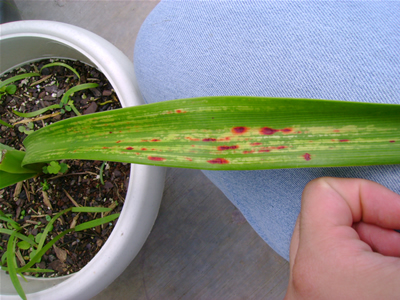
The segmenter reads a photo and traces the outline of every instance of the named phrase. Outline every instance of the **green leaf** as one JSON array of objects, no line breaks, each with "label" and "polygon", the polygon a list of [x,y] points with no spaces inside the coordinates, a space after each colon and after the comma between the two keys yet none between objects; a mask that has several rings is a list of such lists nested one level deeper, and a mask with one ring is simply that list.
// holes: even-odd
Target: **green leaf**
[{"label": "green leaf", "polygon": [[40,173],[40,170],[43,164],[36,165],[31,165],[26,167],[22,167],[22,162],[25,152],[17,150],[3,144],[0,144],[0,189],[16,183],[33,177]]},{"label": "green leaf", "polygon": [[0,119],[0,124],[6,126],[10,128],[13,128],[13,126]]},{"label": "green leaf", "polygon": [[80,224],[74,227],[75,231],[81,231],[95,227],[112,221],[119,217],[119,215],[121,214],[117,213],[98,219],[97,219]]},{"label": "green leaf", "polygon": [[41,257],[45,254],[47,250],[51,248],[58,240],[68,233],[72,231],[73,231],[73,229],[69,229],[64,231],[63,232],[55,237],[41,249],[42,250],[36,252],[36,253],[26,265],[22,267],[17,269],[17,272],[20,273],[26,272],[29,269],[37,262],[40,261]]},{"label": "green leaf", "polygon": [[17,86],[15,85],[8,85],[6,88],[6,93],[11,94],[9,95],[15,94],[16,90],[17,90]]},{"label": "green leaf", "polygon": [[72,207],[71,210],[73,212],[80,212],[91,213],[95,213],[108,212],[112,210],[110,208],[102,207]]},{"label": "green leaf", "polygon": [[216,170],[244,170],[263,169],[391,164],[400,163],[400,105],[350,102],[342,101],[227,96],[176,100],[132,107],[76,117],[50,125],[37,131],[26,138],[24,142],[27,152],[23,163],[33,163],[45,161],[67,159],[82,159],[125,162],[164,166]]},{"label": "green leaf", "polygon": [[60,104],[54,104],[39,110],[27,113],[23,113],[13,110],[13,113],[20,117],[29,118],[31,118],[37,116],[46,112],[50,110],[62,108]]},{"label": "green leaf", "polygon": [[10,237],[8,241],[7,248],[7,265],[10,278],[18,294],[22,299],[26,299],[26,296],[21,285],[17,276],[17,268],[15,256],[15,233],[13,233]]},{"label": "green leaf", "polygon": [[31,246],[28,242],[24,241],[21,241],[17,243],[17,245],[20,249],[27,250],[31,248]]},{"label": "green leaf", "polygon": [[38,73],[25,73],[23,74],[17,75],[13,77],[7,79],[3,81],[0,81],[0,90],[3,87],[8,85],[14,82],[27,78],[31,77],[40,76],[40,74]]},{"label": "green leaf", "polygon": [[39,244],[40,241],[42,236],[44,236],[44,234],[42,233],[38,233],[35,237],[35,242]]},{"label": "green leaf", "polygon": [[1,143],[0,145],[0,170],[11,173],[31,173],[35,172],[34,170],[26,168],[21,166],[23,159],[25,155],[25,152],[13,149],[2,149]]},{"label": "green leaf", "polygon": [[61,66],[66,68],[70,70],[80,79],[80,76],[78,72],[74,68],[67,64],[60,62],[53,62],[55,63],[50,63],[43,66],[40,70],[41,73],[44,68],[47,68],[55,66]]},{"label": "green leaf", "polygon": [[[2,220],[6,222],[12,226],[15,230],[20,230],[21,228],[18,223],[13,220],[9,218],[4,215],[5,216],[0,215],[0,220]],[[1,227],[0,229],[2,229]]]},{"label": "green leaf", "polygon": [[98,87],[98,84],[94,83],[84,83],[86,84],[81,84],[73,87],[66,91],[63,96],[61,100],[61,104],[63,105],[67,105],[69,97],[75,92],[82,90],[87,89]]},{"label": "green leaf", "polygon": [[10,173],[3,171],[0,170],[0,189],[2,189],[9,186],[17,183],[21,181],[29,179],[34,177],[37,176],[38,173]]},{"label": "green leaf", "polygon": [[47,167],[47,171],[51,174],[58,174],[58,173],[61,169],[61,167],[58,162],[54,161],[52,161],[52,163],[51,161]]},{"label": "green leaf", "polygon": [[59,172],[63,174],[66,173],[69,167],[68,164],[64,163],[60,163],[59,166],[60,164],[60,168]]}]

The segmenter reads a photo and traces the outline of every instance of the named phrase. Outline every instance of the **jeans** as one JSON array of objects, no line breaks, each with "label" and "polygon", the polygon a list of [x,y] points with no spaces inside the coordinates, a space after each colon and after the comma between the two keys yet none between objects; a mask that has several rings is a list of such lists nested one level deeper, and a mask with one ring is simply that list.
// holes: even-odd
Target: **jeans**
[{"label": "jeans", "polygon": [[[146,102],[150,103],[175,99],[205,96],[234,95],[326,99],[363,102],[400,103],[400,2],[369,1],[306,1],[161,1],[145,21],[137,38],[134,53],[135,69],[140,89]],[[283,258],[288,259],[291,236],[300,208],[302,190],[310,180],[323,176],[366,178],[382,184],[400,194],[400,165],[382,166],[286,169],[253,171],[204,171],[205,175],[214,182],[241,212],[260,236]]]}]

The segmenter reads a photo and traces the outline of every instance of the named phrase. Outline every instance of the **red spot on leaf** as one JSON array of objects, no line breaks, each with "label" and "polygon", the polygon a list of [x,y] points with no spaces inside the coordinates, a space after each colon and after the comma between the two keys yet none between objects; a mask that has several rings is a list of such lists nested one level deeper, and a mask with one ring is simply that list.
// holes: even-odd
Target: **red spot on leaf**
[{"label": "red spot on leaf", "polygon": [[339,142],[349,142],[349,140],[347,139],[340,139]]},{"label": "red spot on leaf", "polygon": [[258,146],[262,144],[263,143],[258,142],[254,142],[249,144],[252,146]]},{"label": "red spot on leaf", "polygon": [[148,156],[148,159],[154,161],[164,161],[167,159],[160,157],[158,157]]},{"label": "red spot on leaf", "polygon": [[311,159],[311,155],[309,153],[305,153],[303,156],[306,161],[312,160]]},{"label": "red spot on leaf", "polygon": [[109,149],[109,147],[102,147],[102,149]]},{"label": "red spot on leaf", "polygon": [[249,128],[242,126],[238,127],[236,127],[232,128],[232,133],[237,134],[242,134],[246,133],[249,129]]},{"label": "red spot on leaf", "polygon": [[142,151],[146,151],[148,149],[146,148],[141,148]]},{"label": "red spot on leaf", "polygon": [[192,161],[192,159],[188,157],[185,157],[186,160],[191,161]]},{"label": "red spot on leaf", "polygon": [[333,131],[333,132],[338,133],[341,131],[337,129],[336,129],[334,130]]},{"label": "red spot on leaf", "polygon": [[121,143],[123,141],[120,140],[115,143]]},{"label": "red spot on leaf", "polygon": [[267,127],[263,127],[260,131],[261,134],[266,135],[272,135],[277,132],[279,132],[279,130],[277,129],[275,129]]},{"label": "red spot on leaf", "polygon": [[287,148],[287,146],[279,146],[275,148],[279,150]]},{"label": "red spot on leaf", "polygon": [[216,148],[220,151],[227,150],[231,150],[239,148],[239,146],[237,145],[233,145],[235,146],[219,146]]},{"label": "red spot on leaf", "polygon": [[253,153],[256,151],[252,150],[250,151],[243,151],[243,154],[248,154]]},{"label": "red spot on leaf", "polygon": [[112,134],[112,131],[110,131],[109,134]]},{"label": "red spot on leaf", "polygon": [[221,138],[216,141],[230,141],[230,137],[224,137],[226,138]]},{"label": "red spot on leaf", "polygon": [[201,141],[206,142],[213,142],[217,141],[217,139],[213,138],[205,138]]},{"label": "red spot on leaf", "polygon": [[178,110],[180,109],[176,110],[176,113],[182,113],[182,110]]},{"label": "red spot on leaf", "polygon": [[293,132],[293,129],[291,128],[283,128],[285,129],[281,129],[280,131],[285,134],[288,134]]},{"label": "red spot on leaf", "polygon": [[270,152],[270,149],[261,149],[257,151],[260,153],[265,153]]},{"label": "red spot on leaf", "polygon": [[187,137],[185,138],[191,141],[200,141],[200,139],[196,138]]},{"label": "red spot on leaf", "polygon": [[206,161],[209,163],[214,164],[228,164],[229,162],[229,161],[223,158],[217,158],[215,159]]},{"label": "red spot on leaf", "polygon": [[151,142],[156,142],[160,141],[160,139],[152,139]]},{"label": "red spot on leaf", "polygon": [[395,140],[391,140],[388,142],[392,143],[395,143]]},{"label": "red spot on leaf", "polygon": [[135,148],[131,147],[127,147],[126,150],[133,150]]}]

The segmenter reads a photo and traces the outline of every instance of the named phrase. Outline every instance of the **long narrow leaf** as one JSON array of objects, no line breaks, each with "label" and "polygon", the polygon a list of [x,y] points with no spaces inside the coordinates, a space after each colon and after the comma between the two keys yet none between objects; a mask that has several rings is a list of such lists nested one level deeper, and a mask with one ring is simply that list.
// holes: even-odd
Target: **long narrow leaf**
[{"label": "long narrow leaf", "polygon": [[33,165],[29,166],[37,169],[32,169],[21,166],[23,159],[25,155],[25,152],[13,149],[6,148],[2,148],[7,145],[0,144],[0,170],[10,173],[40,173],[42,165]]},{"label": "long narrow leaf", "polygon": [[27,242],[33,246],[34,246],[38,245],[33,240],[26,236],[20,233],[13,230],[8,229],[0,228],[0,233],[11,235],[12,234],[15,232],[15,237],[22,240]]},{"label": "long narrow leaf", "polygon": [[62,159],[82,159],[125,162],[164,166],[218,170],[239,170],[284,168],[362,165],[391,164],[400,163],[400,105],[363,103],[323,100],[269,98],[229,96],[177,100],[139,106],[78,117],[56,123],[39,130],[27,137],[24,143],[27,153],[23,163],[32,163]]},{"label": "long narrow leaf", "polygon": [[75,231],[81,231],[95,227],[112,221],[119,217],[119,215],[121,214],[117,213],[98,219],[97,219],[80,224],[74,227]]},{"label": "long narrow leaf", "polygon": [[24,79],[30,77],[40,76],[40,74],[38,73],[26,73],[18,75],[17,75],[7,79],[3,81],[0,81],[0,88],[1,88],[7,85],[16,81]]},{"label": "long narrow leaf", "polygon": [[53,62],[55,63],[50,63],[43,66],[40,70],[40,73],[44,68],[48,68],[54,66],[59,66],[64,67],[72,71],[78,78],[79,79],[80,79],[80,75],[79,74],[74,68],[67,64],[60,62]]},{"label": "long narrow leaf", "polygon": [[59,104],[55,104],[32,112],[27,113],[23,113],[13,110],[13,113],[20,117],[29,118],[31,118],[37,116],[46,112],[50,110],[57,109],[61,108],[63,106]]},{"label": "long narrow leaf", "polygon": [[38,244],[37,251],[38,253],[42,248],[43,246],[48,234],[54,223],[61,215],[71,210],[71,208],[67,208],[69,209],[64,209],[64,210],[58,213],[49,221],[44,230],[43,233],[42,233]]},{"label": "long narrow leaf", "polygon": [[4,121],[0,119],[0,124],[6,126],[10,128],[13,128],[13,126]]},{"label": "long narrow leaf", "polygon": [[[10,226],[14,228],[16,230],[20,230],[21,228],[18,223],[11,219],[5,216],[1,216],[0,214],[0,220],[4,221],[10,224]],[[4,228],[0,228],[0,233],[1,231]],[[11,231],[13,231],[12,229]]]},{"label": "long narrow leaf", "polygon": [[8,241],[7,248],[7,264],[9,275],[14,287],[19,295],[22,299],[26,299],[26,296],[21,285],[17,276],[17,272],[16,267],[17,267],[15,257],[15,231],[10,237]]},{"label": "long narrow leaf", "polygon": [[102,207],[72,207],[71,210],[73,212],[80,212],[91,213],[95,213],[108,212],[112,210],[110,208]]},{"label": "long narrow leaf", "polygon": [[19,173],[21,174],[15,173],[11,173],[5,172],[0,170],[0,189],[2,189],[11,185],[19,182],[25,180],[32,178],[38,175],[36,174],[38,173]]},{"label": "long narrow leaf", "polygon": [[66,91],[61,100],[61,104],[65,105],[68,103],[68,99],[70,95],[76,92],[81,90],[93,88],[98,87],[98,84],[96,83],[84,83],[86,84],[81,84],[73,87]]}]

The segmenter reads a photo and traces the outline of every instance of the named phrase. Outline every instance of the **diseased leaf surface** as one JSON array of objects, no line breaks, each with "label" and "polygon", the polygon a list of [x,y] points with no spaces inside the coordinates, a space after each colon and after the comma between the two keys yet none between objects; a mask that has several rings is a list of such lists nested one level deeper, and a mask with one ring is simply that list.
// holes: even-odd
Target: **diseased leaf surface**
[{"label": "diseased leaf surface", "polygon": [[27,152],[24,163],[32,163],[62,159],[83,159],[117,161],[153,165],[203,169],[240,170],[287,168],[387,164],[400,163],[400,105],[363,103],[322,100],[226,96],[175,100],[133,107],[85,116],[75,117],[46,127],[30,135],[24,142]]}]

